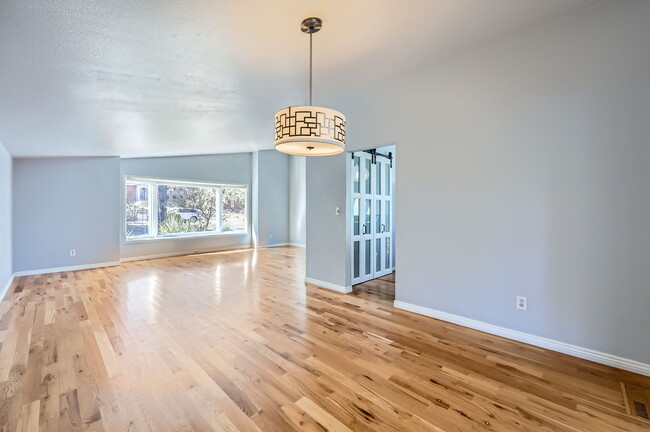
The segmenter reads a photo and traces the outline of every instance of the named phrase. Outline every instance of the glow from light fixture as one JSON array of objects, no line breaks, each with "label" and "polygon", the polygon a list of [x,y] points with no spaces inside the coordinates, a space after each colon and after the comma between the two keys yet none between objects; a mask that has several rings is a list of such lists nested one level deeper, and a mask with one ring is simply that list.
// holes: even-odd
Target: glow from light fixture
[{"label": "glow from light fixture", "polygon": [[288,107],[280,110],[275,114],[275,149],[283,153],[307,156],[325,156],[338,154],[345,150],[346,127],[346,120],[344,114],[329,108],[312,106],[312,35],[322,29],[322,20],[314,17],[303,20],[300,30],[310,35],[309,80],[309,106]]}]

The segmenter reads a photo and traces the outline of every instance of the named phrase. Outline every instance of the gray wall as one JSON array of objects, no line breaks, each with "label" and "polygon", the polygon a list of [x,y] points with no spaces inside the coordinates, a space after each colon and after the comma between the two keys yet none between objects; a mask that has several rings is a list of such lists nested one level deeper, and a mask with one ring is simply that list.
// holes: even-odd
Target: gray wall
[{"label": "gray wall", "polygon": [[[120,200],[119,175],[119,158],[115,157],[100,158],[52,158],[14,159],[13,166],[13,270],[17,272],[119,261],[119,225],[115,223],[119,215],[118,207],[114,204]],[[69,256],[69,249],[76,249],[76,257]]]},{"label": "gray wall", "polygon": [[12,234],[11,230],[12,222],[12,158],[0,142],[0,297],[3,292],[3,290],[13,274],[12,263]]},{"label": "gray wall", "polygon": [[[121,179],[125,176],[136,176],[178,180],[218,182],[249,185],[248,210],[250,221],[252,202],[250,185],[252,180],[252,162],[250,153],[241,153],[237,154],[152,158],[121,159]],[[120,255],[122,259],[130,259],[158,255],[191,253],[195,251],[201,251],[249,247],[251,242],[250,228],[246,234],[231,234],[220,236],[197,237],[191,238],[157,239],[125,244],[122,233],[120,237]],[[121,209],[121,201],[117,200],[116,205]]]},{"label": "gray wall", "polygon": [[[350,150],[396,143],[400,169],[397,178],[397,299],[414,304],[644,362],[650,364],[650,288],[650,169],[650,24],[650,2],[641,0],[610,2],[379,88],[334,106],[348,115]],[[345,197],[340,165],[327,167],[330,161],[308,161],[308,271],[334,283],[343,279],[338,269],[345,240],[340,221],[332,217],[329,207]],[[314,192],[327,193],[317,199],[329,203],[323,212],[310,209]],[[528,311],[515,309],[515,296],[528,296]],[[322,243],[311,242],[321,230],[331,236]]]},{"label": "gray wall", "polygon": [[[350,273],[346,255],[347,251],[346,242],[346,198],[345,194],[346,180],[346,152],[335,156],[321,157],[308,157],[306,169],[307,173],[306,223],[306,277],[344,287],[350,285]],[[336,206],[340,208],[341,214],[335,215]]]},{"label": "gray wall", "polygon": [[[146,257],[251,247],[252,232],[194,238],[181,238],[140,241],[126,244],[124,240],[122,207],[124,176],[150,177],[176,180],[203,181],[249,185],[248,209],[250,221],[253,207],[259,210],[259,228],[265,240],[260,245],[287,243],[289,239],[289,157],[271,150],[254,157],[250,153],[158,158],[120,159],[116,157],[108,158],[47,158],[14,160],[13,188],[13,268],[16,272],[95,264]],[[261,196],[259,202],[253,201],[253,160],[260,160],[259,171]],[[3,272],[11,273],[10,265],[3,260]],[[69,257],[69,249],[76,249],[77,257]],[[9,170],[2,170],[2,179],[8,176]],[[3,246],[12,242],[3,236]]]},{"label": "gray wall", "polygon": [[306,158],[303,156],[291,156],[289,163],[289,242],[294,245],[305,246],[306,242]]},{"label": "gray wall", "polygon": [[258,246],[262,247],[289,243],[289,156],[274,150],[257,151],[257,163],[252,169],[256,170],[258,223],[256,231],[257,235]]}]

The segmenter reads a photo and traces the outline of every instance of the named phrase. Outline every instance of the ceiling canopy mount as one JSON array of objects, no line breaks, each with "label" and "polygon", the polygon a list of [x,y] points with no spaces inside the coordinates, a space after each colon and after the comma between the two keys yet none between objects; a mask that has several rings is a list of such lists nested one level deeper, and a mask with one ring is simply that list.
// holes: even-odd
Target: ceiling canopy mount
[{"label": "ceiling canopy mount", "polygon": [[315,17],[311,17],[303,20],[301,24],[301,30],[303,33],[310,34],[316,33],[322,29],[322,19]]}]

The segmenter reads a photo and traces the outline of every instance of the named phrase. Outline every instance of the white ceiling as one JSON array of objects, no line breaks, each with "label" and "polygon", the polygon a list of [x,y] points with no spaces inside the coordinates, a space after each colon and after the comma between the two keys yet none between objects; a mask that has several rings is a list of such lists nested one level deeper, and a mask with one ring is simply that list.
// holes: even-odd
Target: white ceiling
[{"label": "white ceiling", "polygon": [[307,103],[307,71],[308,37],[299,31],[299,22],[306,16],[321,16],[325,28],[314,37],[314,104],[336,101],[338,95],[361,90],[463,54],[595,4],[602,0],[318,0],[92,0],[0,0],[0,140],[13,156],[118,155],[125,157],[237,152],[273,148],[273,114],[279,107]]}]

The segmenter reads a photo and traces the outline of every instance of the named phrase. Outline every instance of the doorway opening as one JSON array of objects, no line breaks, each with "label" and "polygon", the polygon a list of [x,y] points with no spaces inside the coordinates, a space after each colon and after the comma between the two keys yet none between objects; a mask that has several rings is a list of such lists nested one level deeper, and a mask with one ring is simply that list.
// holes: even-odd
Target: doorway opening
[{"label": "doorway opening", "polygon": [[353,286],[353,293],[355,296],[375,301],[379,300],[388,302],[389,305],[393,305],[395,298],[395,273],[393,273],[374,279]]},{"label": "doorway opening", "polygon": [[394,245],[395,231],[395,209],[394,205],[395,191],[395,145],[368,150],[351,152],[349,157],[351,174],[348,187],[350,192],[351,224],[350,236],[351,280],[354,291],[392,301],[394,296],[395,249]]}]

